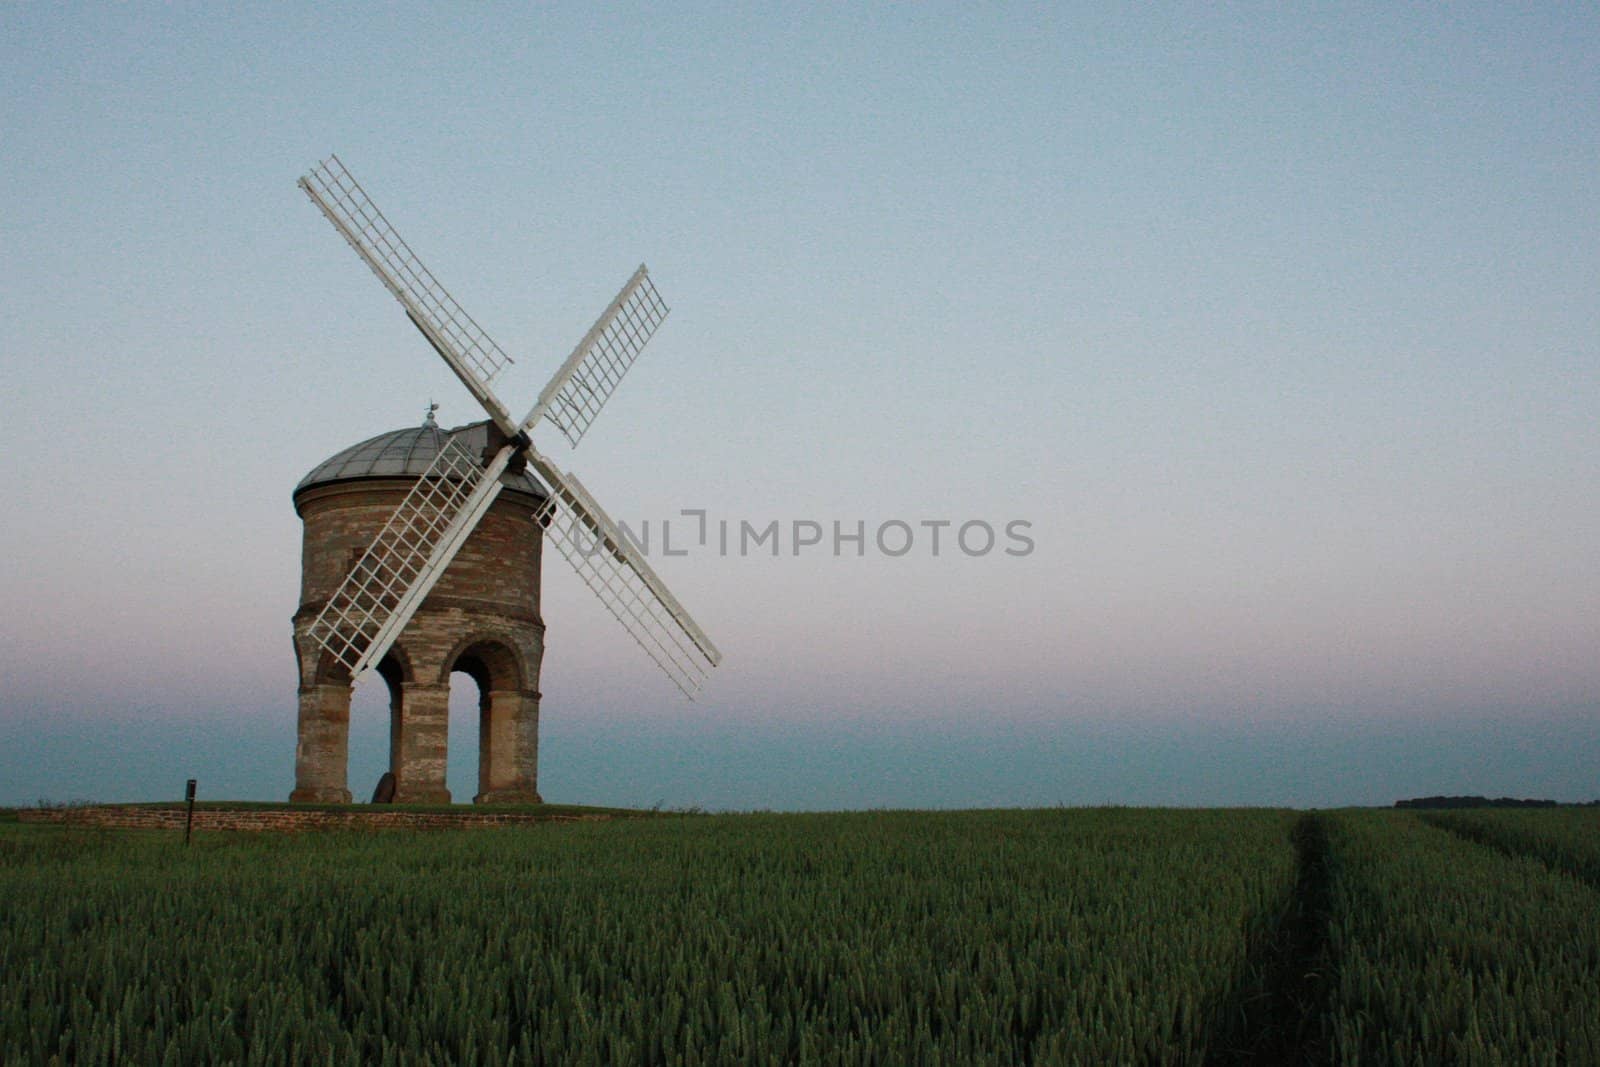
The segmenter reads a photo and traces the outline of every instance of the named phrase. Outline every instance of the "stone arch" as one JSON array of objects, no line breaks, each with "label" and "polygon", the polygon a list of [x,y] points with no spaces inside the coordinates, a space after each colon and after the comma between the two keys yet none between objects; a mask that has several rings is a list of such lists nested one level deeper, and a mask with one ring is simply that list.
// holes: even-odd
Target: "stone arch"
[{"label": "stone arch", "polygon": [[351,683],[351,676],[347,668],[325,648],[297,631],[293,642],[296,658],[296,664],[302,688],[320,685],[344,685],[348,687]]},{"label": "stone arch", "polygon": [[[394,676],[391,685],[400,685],[412,683],[416,680],[412,656],[404,641],[396,641],[390,648],[377,668],[380,674],[387,668]],[[390,680],[389,676],[385,675],[386,681]]]},{"label": "stone arch", "polygon": [[315,678],[317,684],[343,685],[349,687],[354,683],[349,668],[324,648],[318,658]]},{"label": "stone arch", "polygon": [[467,674],[478,687],[478,790],[474,803],[539,802],[533,781],[536,764],[538,700],[527,685],[528,671],[516,643],[494,634],[470,634],[456,643],[441,665],[439,684],[447,689],[451,675],[458,671]]},{"label": "stone arch", "polygon": [[468,673],[482,686],[488,685],[495,689],[524,689],[527,673],[520,653],[515,644],[498,634],[469,634],[458,641],[442,661],[438,682],[446,685],[451,674],[458,670]]}]

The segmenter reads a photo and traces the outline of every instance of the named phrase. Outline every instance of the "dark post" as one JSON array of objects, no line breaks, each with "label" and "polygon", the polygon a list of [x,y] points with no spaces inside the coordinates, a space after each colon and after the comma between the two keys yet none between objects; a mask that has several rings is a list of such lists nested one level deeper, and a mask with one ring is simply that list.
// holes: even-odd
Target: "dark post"
[{"label": "dark post", "polygon": [[188,779],[186,786],[187,811],[185,829],[185,845],[189,846],[191,834],[197,783],[195,779]]}]

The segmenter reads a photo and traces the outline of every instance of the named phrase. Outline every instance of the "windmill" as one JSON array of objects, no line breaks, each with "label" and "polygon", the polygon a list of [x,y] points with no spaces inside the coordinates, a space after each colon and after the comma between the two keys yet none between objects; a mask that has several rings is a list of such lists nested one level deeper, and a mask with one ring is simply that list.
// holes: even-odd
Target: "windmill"
[{"label": "windmill", "polygon": [[453,436],[399,504],[313,622],[308,634],[359,682],[380,663],[502,489],[501,474],[531,467],[551,490],[537,518],[546,537],[620,623],[690,700],[722,655],[629,540],[572,473],[562,472],[533,446],[530,434],[541,421],[552,422],[575,447],[669,311],[641,264],[552,377],[527,415],[517,422],[491,389],[491,382],[511,360],[433,277],[337,158],[332,155],[298,180],[300,187],[400,303],[406,315],[489,415],[489,445],[480,455]]}]

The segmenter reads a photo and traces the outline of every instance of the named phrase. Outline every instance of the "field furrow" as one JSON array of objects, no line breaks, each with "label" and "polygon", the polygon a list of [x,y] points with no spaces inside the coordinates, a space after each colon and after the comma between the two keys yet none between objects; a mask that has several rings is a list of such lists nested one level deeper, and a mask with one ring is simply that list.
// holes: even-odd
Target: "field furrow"
[{"label": "field furrow", "polygon": [[1600,894],[1531,858],[1515,858],[1460,838],[1405,812],[1344,812],[1330,819],[1331,913],[1328,938],[1332,976],[1327,1038],[1336,1063],[1558,1064],[1600,1061]]},{"label": "field furrow", "polygon": [[1512,855],[1530,856],[1541,860],[1551,867],[1572,874],[1600,890],[1600,807],[1574,807],[1555,809],[1481,809],[1429,811],[1422,818],[1470,840],[1486,844]]}]

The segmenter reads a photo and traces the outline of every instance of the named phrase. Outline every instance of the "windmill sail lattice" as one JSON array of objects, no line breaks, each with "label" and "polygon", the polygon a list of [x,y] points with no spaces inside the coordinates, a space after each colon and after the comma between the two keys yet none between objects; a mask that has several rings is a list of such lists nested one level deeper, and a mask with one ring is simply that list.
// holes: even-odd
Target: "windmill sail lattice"
[{"label": "windmill sail lattice", "polygon": [[546,458],[535,453],[529,460],[553,493],[540,513],[546,540],[554,545],[583,581],[674,683],[692,700],[704,683],[709,667],[720,663],[721,654],[674,597],[639,552],[572,473],[559,473]]},{"label": "windmill sail lattice", "polygon": [[538,517],[545,536],[648,654],[691,700],[721,656],[708,637],[574,475],[560,472],[533,448],[528,433],[546,416],[576,446],[669,311],[642,264],[556,372],[525,419],[515,424],[489,384],[510,360],[421,263],[337,158],[331,157],[300,179],[299,185],[399,301],[412,321],[485,409],[500,432],[498,448],[487,462],[451,437],[311,625],[310,636],[357,677],[380,661],[500,492],[500,475],[519,457],[525,457],[550,487],[551,495]]},{"label": "windmill sail lattice", "polygon": [[299,185],[402,305],[410,319],[453,368],[481,403],[498,403],[489,392],[489,384],[512,360],[432,275],[338,159],[332,155],[299,180]]},{"label": "windmill sail lattice", "polygon": [[542,392],[540,399],[541,412],[559,427],[574,448],[669,311],[642,264]]},{"label": "windmill sail lattice", "polygon": [[498,490],[498,469],[491,480],[479,457],[456,437],[450,437],[313,622],[308,633],[355,676],[373,666],[389,645],[381,641],[394,622],[410,593],[449,562],[438,562],[454,531],[481,514]]}]

